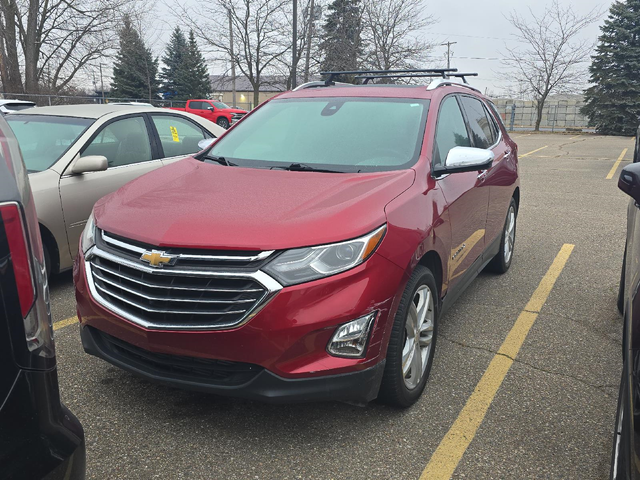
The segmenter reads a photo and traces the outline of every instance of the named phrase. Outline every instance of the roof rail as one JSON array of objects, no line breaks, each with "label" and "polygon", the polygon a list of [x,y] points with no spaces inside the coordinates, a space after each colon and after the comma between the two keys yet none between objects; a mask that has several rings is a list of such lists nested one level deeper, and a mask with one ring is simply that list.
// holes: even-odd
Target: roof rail
[{"label": "roof rail", "polygon": [[[445,78],[447,79],[439,78],[435,79],[428,85],[427,90],[433,90],[441,86],[451,85],[463,87],[468,88],[477,92],[482,93],[480,90],[470,85],[464,77],[457,77],[462,79],[462,81],[459,81],[455,78]],[[477,74],[465,74],[465,76],[477,76]]]},{"label": "roof rail", "polygon": [[408,76],[417,76],[417,74],[433,74],[433,76],[439,76],[445,78],[455,72],[457,72],[457,69],[453,69],[407,69],[385,70],[369,70],[347,71],[338,71],[320,72],[320,76],[328,76],[326,83],[331,84],[336,76],[343,75],[355,75],[361,78],[367,78],[371,79],[376,78],[396,78],[403,74],[416,74]]},{"label": "roof rail", "polygon": [[328,83],[325,81],[311,81],[298,86],[292,91],[297,91],[305,89],[312,88],[325,87],[334,85],[347,86],[355,86],[349,83],[335,82]]}]

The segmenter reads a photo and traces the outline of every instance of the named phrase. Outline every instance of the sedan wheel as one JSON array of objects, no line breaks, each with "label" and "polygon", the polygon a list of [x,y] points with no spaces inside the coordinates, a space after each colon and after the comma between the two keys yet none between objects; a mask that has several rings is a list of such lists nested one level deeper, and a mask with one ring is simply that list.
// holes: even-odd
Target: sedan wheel
[{"label": "sedan wheel", "polygon": [[415,389],[419,384],[426,368],[432,344],[435,312],[432,293],[428,286],[422,285],[416,292],[407,316],[405,326],[405,341],[402,354],[402,370],[404,382],[408,389]]}]

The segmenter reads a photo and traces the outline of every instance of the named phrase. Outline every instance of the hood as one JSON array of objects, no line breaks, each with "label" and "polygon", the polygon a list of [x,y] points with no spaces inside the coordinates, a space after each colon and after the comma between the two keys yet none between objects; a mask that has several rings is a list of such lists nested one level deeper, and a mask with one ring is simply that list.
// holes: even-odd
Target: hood
[{"label": "hood", "polygon": [[249,113],[245,110],[233,108],[227,108],[229,109],[224,109],[225,112],[230,113],[237,113],[245,114]]},{"label": "hood", "polygon": [[385,206],[413,184],[416,173],[412,170],[376,173],[339,174],[243,168],[204,163],[190,157],[144,175],[97,202],[94,210],[97,227],[115,234],[149,244],[164,247],[252,250],[268,250],[317,245],[345,240],[368,233],[385,222]]}]

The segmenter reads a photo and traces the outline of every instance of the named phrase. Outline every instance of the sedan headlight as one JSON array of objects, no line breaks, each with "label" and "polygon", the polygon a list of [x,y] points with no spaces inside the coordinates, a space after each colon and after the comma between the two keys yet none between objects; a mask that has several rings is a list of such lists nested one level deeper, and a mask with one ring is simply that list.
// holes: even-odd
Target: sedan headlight
[{"label": "sedan headlight", "polygon": [[83,253],[86,253],[91,247],[95,245],[95,223],[93,210],[87,221],[81,238],[81,248]]},{"label": "sedan headlight", "polygon": [[292,285],[302,283],[336,274],[352,268],[360,264],[370,257],[380,243],[386,231],[386,224],[360,238],[334,244],[294,249],[286,251],[277,257],[263,269],[285,285]]}]

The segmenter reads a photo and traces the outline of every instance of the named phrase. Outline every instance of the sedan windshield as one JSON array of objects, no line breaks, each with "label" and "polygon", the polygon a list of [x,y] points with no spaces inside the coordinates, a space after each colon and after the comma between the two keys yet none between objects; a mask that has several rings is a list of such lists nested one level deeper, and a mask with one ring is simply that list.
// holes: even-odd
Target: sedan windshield
[{"label": "sedan windshield", "polygon": [[17,138],[27,170],[31,173],[45,170],[52,166],[75,142],[79,137],[94,121],[93,119],[51,116],[47,115],[8,115],[6,118]]},{"label": "sedan windshield", "polygon": [[311,167],[340,172],[365,172],[402,169],[411,167],[418,159],[424,135],[429,100],[374,98],[314,98],[310,99],[285,99],[271,101],[256,111],[214,144],[208,155],[224,158],[240,166],[259,168],[285,168],[295,164],[304,164],[307,168],[295,170],[311,171]]}]

